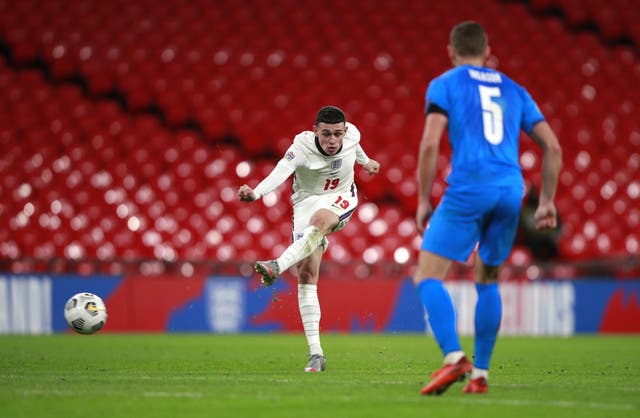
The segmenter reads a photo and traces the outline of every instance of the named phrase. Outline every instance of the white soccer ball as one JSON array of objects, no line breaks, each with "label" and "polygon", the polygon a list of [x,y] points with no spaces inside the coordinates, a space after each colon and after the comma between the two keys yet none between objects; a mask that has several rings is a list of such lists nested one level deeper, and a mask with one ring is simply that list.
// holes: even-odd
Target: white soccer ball
[{"label": "white soccer ball", "polygon": [[97,295],[90,293],[78,293],[70,298],[65,305],[64,314],[66,321],[70,328],[79,333],[84,334],[92,334],[98,331],[105,325],[107,318],[107,312],[106,307],[102,299]]}]

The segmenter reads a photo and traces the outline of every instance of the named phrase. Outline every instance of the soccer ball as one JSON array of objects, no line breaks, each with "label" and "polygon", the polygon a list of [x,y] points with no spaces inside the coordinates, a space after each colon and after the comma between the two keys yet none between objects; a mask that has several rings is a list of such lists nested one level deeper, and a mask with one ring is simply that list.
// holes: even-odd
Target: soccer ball
[{"label": "soccer ball", "polygon": [[70,328],[81,334],[92,334],[100,330],[106,322],[107,318],[107,312],[106,307],[102,299],[97,295],[90,293],[78,293],[70,298],[65,305],[64,312],[65,319]]}]

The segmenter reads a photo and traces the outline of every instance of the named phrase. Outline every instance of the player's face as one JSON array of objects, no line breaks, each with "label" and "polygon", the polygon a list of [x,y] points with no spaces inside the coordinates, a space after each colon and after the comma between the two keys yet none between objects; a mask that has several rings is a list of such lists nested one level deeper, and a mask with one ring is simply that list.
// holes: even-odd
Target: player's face
[{"label": "player's face", "polygon": [[333,124],[329,124],[321,121],[317,126],[314,126],[314,134],[318,137],[321,148],[329,155],[335,155],[341,148],[344,136],[346,134],[347,128],[344,122]]}]

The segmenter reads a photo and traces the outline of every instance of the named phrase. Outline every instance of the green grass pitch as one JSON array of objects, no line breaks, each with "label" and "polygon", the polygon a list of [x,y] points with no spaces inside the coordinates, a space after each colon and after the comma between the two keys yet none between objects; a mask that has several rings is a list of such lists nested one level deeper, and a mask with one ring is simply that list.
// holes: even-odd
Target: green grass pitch
[{"label": "green grass pitch", "polygon": [[[306,343],[303,334],[194,335],[188,334],[103,334],[94,335],[0,336],[0,417],[83,417],[102,418],[131,417],[279,417],[350,417],[490,417],[640,417],[640,336],[581,336],[569,338],[500,337],[496,346],[490,377],[490,392],[487,396],[462,394],[462,384],[456,384],[440,397],[423,397],[418,394],[431,372],[441,365],[441,357],[433,338],[422,335],[360,334],[324,334],[323,343],[328,362],[326,373],[303,373],[306,362]],[[469,351],[473,340],[464,337],[463,346]]]}]

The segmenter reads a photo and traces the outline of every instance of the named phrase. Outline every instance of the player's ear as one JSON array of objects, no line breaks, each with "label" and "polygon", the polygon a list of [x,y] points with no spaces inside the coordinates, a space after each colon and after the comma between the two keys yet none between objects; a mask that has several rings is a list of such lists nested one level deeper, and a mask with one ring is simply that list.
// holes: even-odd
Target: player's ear
[{"label": "player's ear", "polygon": [[449,44],[447,46],[447,53],[452,63],[455,63],[455,58],[456,56],[454,48]]},{"label": "player's ear", "polygon": [[484,59],[485,61],[489,58],[491,53],[491,49],[490,46],[487,45],[484,52]]}]

